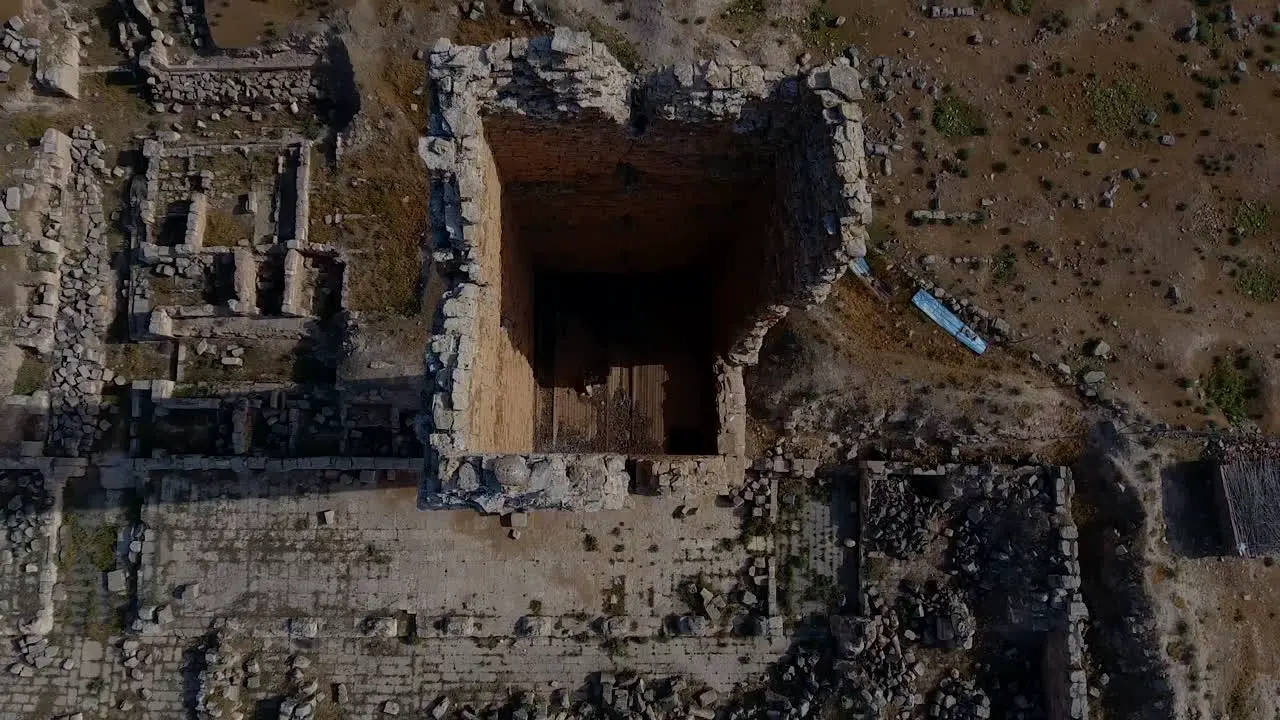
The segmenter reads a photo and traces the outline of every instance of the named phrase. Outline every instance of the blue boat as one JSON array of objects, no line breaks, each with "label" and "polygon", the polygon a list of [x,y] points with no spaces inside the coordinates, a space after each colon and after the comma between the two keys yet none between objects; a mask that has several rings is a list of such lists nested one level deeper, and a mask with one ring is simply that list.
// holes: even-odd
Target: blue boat
[{"label": "blue boat", "polygon": [[957,316],[926,290],[921,289],[912,298],[913,304],[932,320],[967,347],[977,354],[982,355],[987,348],[987,343]]}]

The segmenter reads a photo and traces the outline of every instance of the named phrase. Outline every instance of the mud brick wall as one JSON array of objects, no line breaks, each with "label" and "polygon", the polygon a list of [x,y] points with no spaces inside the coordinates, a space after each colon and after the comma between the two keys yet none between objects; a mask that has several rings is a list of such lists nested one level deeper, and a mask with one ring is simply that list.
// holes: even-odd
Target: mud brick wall
[{"label": "mud brick wall", "polygon": [[534,446],[537,389],[532,364],[534,329],[532,294],[532,266],[524,255],[520,234],[513,223],[506,220],[502,186],[492,153],[483,151],[484,188],[477,244],[480,263],[478,282],[483,289],[473,306],[475,314],[473,330],[475,350],[469,394],[470,420],[470,449],[481,452],[530,452]]}]

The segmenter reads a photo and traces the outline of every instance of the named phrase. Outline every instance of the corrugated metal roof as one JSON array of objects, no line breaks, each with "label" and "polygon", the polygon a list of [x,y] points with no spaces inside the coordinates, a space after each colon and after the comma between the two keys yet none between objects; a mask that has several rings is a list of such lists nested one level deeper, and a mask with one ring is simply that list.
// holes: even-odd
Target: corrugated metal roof
[{"label": "corrugated metal roof", "polygon": [[1258,460],[1242,460],[1224,464],[1219,467],[1231,530],[1237,544],[1236,550],[1240,555],[1255,556],[1280,553],[1280,464],[1269,458]]}]

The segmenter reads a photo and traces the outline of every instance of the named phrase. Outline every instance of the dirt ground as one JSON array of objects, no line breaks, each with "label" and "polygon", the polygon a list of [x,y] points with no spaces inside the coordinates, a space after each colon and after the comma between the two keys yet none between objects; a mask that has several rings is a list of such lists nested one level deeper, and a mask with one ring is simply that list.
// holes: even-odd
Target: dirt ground
[{"label": "dirt ground", "polygon": [[[1189,21],[1191,3],[1122,3],[1116,8],[1038,1],[1025,19],[996,9],[979,19],[922,21],[899,3],[860,3],[858,12],[876,18],[875,29],[857,37],[866,57],[889,56],[893,68],[966,99],[982,115],[985,135],[948,141],[928,125],[933,101],[910,87],[886,103],[867,103],[872,136],[881,143],[893,139],[909,147],[895,158],[895,173],[876,182],[878,221],[886,250],[903,263],[937,255],[937,279],[953,293],[969,296],[1031,336],[1025,347],[1078,368],[1087,342],[1104,339],[1116,356],[1104,364],[1109,389],[1131,400],[1147,415],[1165,422],[1201,424],[1203,401],[1177,381],[1204,376],[1215,357],[1243,345],[1268,371],[1278,338],[1266,305],[1236,290],[1243,264],[1270,267],[1278,225],[1269,218],[1237,240],[1230,231],[1244,219],[1246,205],[1280,207],[1275,185],[1280,166],[1275,153],[1276,125],[1268,118],[1280,88],[1276,74],[1257,75],[1256,58],[1274,55],[1274,40],[1254,33],[1239,43],[1221,38],[1221,60],[1214,60],[1205,46],[1174,41],[1175,31]],[[983,197],[991,199],[990,219],[981,226],[910,226],[905,214],[936,200],[945,210],[977,210]],[[1215,110],[1201,106],[1195,74],[1240,77],[1225,84]],[[958,257],[995,258],[1007,245],[1014,270],[997,275],[993,261],[977,269],[946,261]],[[1037,26],[1057,11],[1069,21],[1065,30],[1036,42]],[[1099,196],[1111,178],[1121,185],[1112,209],[1099,207]],[[1112,108],[1106,89],[1133,88],[1133,102]],[[1235,5],[1242,17],[1274,11],[1261,5]],[[1117,177],[1126,168],[1138,168],[1143,178],[1135,183]],[[1237,60],[1249,68],[1245,74],[1217,70],[1219,63],[1234,68]],[[1150,128],[1137,118],[1149,109],[1158,114]],[[1163,147],[1156,138],[1169,133],[1177,138],[1174,147]],[[1231,169],[1205,170],[1212,157]],[[923,108],[924,120],[911,122],[912,108]],[[1262,419],[1269,429],[1276,422],[1269,407]],[[1107,142],[1105,152],[1091,153],[1092,143]],[[901,127],[892,119],[895,112],[908,119]],[[1171,286],[1176,286],[1181,300],[1170,300]],[[1086,209],[1075,209],[1074,199],[1084,198]]]}]

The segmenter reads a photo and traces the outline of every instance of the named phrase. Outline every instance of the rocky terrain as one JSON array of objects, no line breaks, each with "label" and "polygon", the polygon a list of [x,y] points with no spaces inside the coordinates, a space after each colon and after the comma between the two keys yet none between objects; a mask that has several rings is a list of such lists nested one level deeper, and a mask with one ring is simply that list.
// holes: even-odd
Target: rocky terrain
[{"label": "rocky terrain", "polygon": [[[1276,569],[1272,556],[1229,546],[1215,469],[1275,455],[1280,156],[1270,112],[1280,97],[1280,8],[1262,2],[1001,0],[970,4],[785,0],[463,0],[254,0],[0,0],[0,669],[0,718],[821,718],[1268,718],[1276,713]],[[610,273],[697,271],[709,294],[708,349],[687,386],[661,322],[619,319],[609,333],[537,314],[539,274],[554,260],[581,269],[624,244]],[[624,338],[610,350],[567,344],[569,357],[605,357],[605,373],[545,363],[547,335]],[[648,431],[667,433],[663,455],[615,447]],[[705,428],[683,427],[693,389],[707,394]],[[937,307],[968,327],[965,345],[921,310]],[[570,438],[573,454],[542,446],[543,427]],[[669,276],[653,275],[643,293],[676,292]],[[698,430],[705,455],[677,450]],[[641,359],[618,373],[618,346]]]}]

